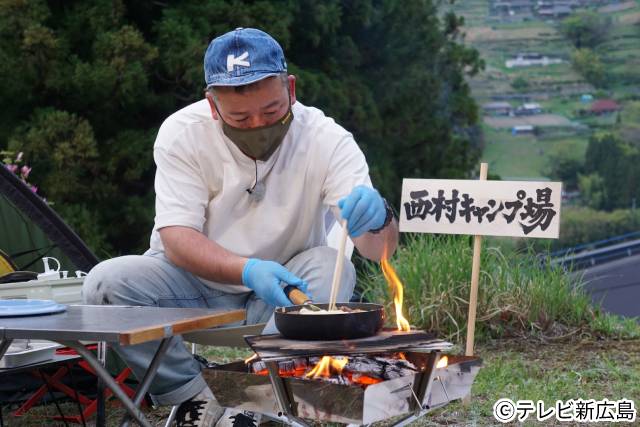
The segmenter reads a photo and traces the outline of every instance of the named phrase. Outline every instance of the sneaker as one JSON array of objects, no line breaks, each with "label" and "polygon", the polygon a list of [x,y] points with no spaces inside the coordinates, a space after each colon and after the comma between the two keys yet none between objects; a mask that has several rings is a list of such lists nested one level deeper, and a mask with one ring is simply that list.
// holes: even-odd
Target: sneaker
[{"label": "sneaker", "polygon": [[213,427],[225,412],[225,408],[221,408],[209,388],[205,387],[199,394],[181,404],[178,408],[175,419],[177,427]]},{"label": "sneaker", "polygon": [[228,408],[227,408],[216,424],[216,427],[258,427],[261,419],[261,414],[248,411],[240,411]]}]

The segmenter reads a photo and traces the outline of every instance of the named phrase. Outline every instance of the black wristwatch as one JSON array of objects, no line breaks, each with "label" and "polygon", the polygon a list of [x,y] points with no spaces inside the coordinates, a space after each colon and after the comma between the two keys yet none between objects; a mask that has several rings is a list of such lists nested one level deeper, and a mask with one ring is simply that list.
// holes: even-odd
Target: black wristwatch
[{"label": "black wristwatch", "polygon": [[389,205],[385,198],[383,198],[384,206],[385,206],[386,214],[385,220],[382,226],[378,228],[370,230],[368,231],[371,233],[375,234],[379,233],[390,224],[394,216],[394,213],[392,209]]}]

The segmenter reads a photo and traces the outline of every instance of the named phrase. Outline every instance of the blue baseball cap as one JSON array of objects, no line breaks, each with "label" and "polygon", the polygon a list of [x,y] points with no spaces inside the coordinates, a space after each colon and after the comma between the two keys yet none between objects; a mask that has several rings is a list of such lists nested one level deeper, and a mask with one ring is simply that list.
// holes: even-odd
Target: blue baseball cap
[{"label": "blue baseball cap", "polygon": [[274,76],[287,71],[287,67],[282,48],[270,35],[260,30],[251,28],[238,28],[212,40],[205,53],[204,60],[204,71],[207,88],[214,86],[241,86],[256,82],[270,76]]}]

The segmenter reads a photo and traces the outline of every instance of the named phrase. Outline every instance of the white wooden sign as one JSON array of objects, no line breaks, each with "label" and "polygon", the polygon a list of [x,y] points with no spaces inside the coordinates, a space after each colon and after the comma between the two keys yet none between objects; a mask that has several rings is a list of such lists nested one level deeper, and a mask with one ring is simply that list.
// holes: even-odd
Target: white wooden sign
[{"label": "white wooden sign", "polygon": [[548,238],[559,238],[561,195],[561,182],[493,181],[420,179],[403,179],[402,202],[400,209],[400,231],[407,232],[529,237]]}]

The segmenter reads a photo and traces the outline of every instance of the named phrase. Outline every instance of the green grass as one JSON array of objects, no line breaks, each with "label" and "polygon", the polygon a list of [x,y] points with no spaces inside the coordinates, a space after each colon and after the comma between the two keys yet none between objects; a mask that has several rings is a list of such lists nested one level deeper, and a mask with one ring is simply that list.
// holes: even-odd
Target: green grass
[{"label": "green grass", "polygon": [[550,26],[545,22],[533,19],[535,20],[520,22],[503,22],[495,23],[491,26],[496,29],[503,30],[507,30],[511,29],[515,30],[523,28],[537,28],[543,26]]},{"label": "green grass", "polygon": [[587,116],[581,120],[581,122],[588,125],[593,128],[610,129],[614,130],[616,126],[617,120],[617,113],[598,116]]},{"label": "green grass", "polygon": [[555,97],[540,103],[545,110],[551,113],[562,115],[571,119],[575,119],[577,116],[576,112],[581,109],[589,109],[590,104],[581,103],[578,96],[574,96],[572,97]]},{"label": "green grass", "polygon": [[[620,324],[617,319],[594,322],[600,317],[609,317],[592,307],[590,297],[561,268],[542,265],[533,253],[505,252],[494,246],[485,246],[482,254],[477,313],[476,335],[480,340],[492,337],[589,333],[610,335],[618,337],[640,337],[640,326],[628,329],[629,325],[615,329],[601,329],[608,324]],[[405,244],[400,247],[391,261],[404,285],[405,316],[418,328],[433,331],[460,344],[466,334],[469,285],[471,270],[472,249],[469,237],[421,235],[407,234]],[[378,265],[369,263],[359,283],[364,287],[364,297],[371,301],[391,301],[387,283],[380,274]],[[390,303],[388,303],[390,320],[395,322]]]},{"label": "green grass", "polygon": [[[640,72],[638,72],[640,65],[640,31],[638,25],[614,25],[608,40],[595,50],[601,55],[603,63],[607,66],[607,71],[609,75],[609,80],[618,83],[623,83],[627,85],[637,85],[640,81]],[[637,8],[626,13],[637,12]]]},{"label": "green grass", "polygon": [[[501,341],[477,347],[477,354],[483,358],[484,365],[477,376],[472,389],[470,405],[465,406],[458,402],[447,406],[419,421],[416,425],[432,426],[436,425],[481,426],[498,425],[492,415],[492,404],[500,398],[539,400],[544,401],[547,408],[558,400],[584,398],[619,400],[623,398],[635,400],[637,409],[640,396],[640,341],[580,341],[553,343],[545,342]],[[570,423],[544,423],[531,422],[531,416],[523,425],[575,425]]]},{"label": "green grass", "polygon": [[619,130],[624,138],[630,141],[640,141],[640,101],[633,101],[624,103],[624,109],[621,114],[621,125]]},{"label": "green grass", "polygon": [[210,360],[219,363],[227,363],[241,359],[244,360],[254,353],[247,348],[223,348],[208,346],[199,346],[197,353]]},{"label": "green grass", "polygon": [[489,163],[490,173],[500,175],[503,179],[520,178],[542,177],[545,164],[544,148],[541,147],[534,136],[512,136],[508,130],[492,132],[485,136],[485,148],[480,161]]},{"label": "green grass", "polygon": [[537,137],[526,135],[513,136],[509,130],[495,130],[485,126],[485,147],[481,160],[489,163],[489,169],[491,173],[500,175],[503,179],[512,178],[545,178],[548,174],[550,156],[556,155],[560,152],[569,153],[577,158],[583,159],[588,142],[588,136],[577,136],[573,130],[564,135],[553,136],[553,134],[548,136],[544,134]]}]

